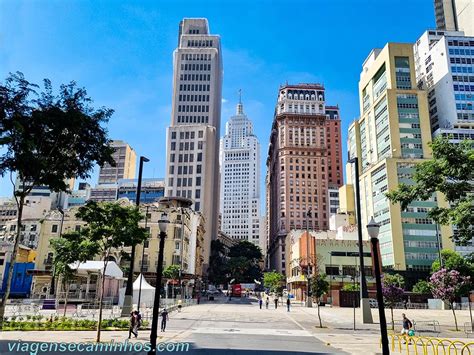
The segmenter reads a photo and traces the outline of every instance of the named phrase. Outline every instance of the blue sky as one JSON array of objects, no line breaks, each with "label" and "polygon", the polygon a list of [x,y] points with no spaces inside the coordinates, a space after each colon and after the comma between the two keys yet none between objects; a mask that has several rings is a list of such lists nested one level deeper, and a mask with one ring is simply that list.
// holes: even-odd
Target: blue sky
[{"label": "blue sky", "polygon": [[[72,0],[42,1],[2,0],[0,4],[0,81],[13,71],[22,71],[28,80],[39,83],[44,78],[50,78],[55,86],[73,80],[85,87],[97,106],[106,106],[116,110],[108,126],[110,138],[125,140],[140,154],[151,158],[144,168],[144,177],[163,177],[165,170],[165,131],[170,122],[172,90],[172,52],[176,48],[179,21],[186,17],[206,17],[209,21],[211,33],[221,35],[224,67],[222,119],[222,133],[227,119],[234,113],[240,88],[243,92],[244,110],[253,121],[262,147],[262,200],[264,196],[263,183],[268,142],[279,84],[319,82],[325,85],[327,104],[339,104],[343,123],[343,154],[345,158],[347,126],[359,113],[357,88],[362,62],[373,48],[382,47],[388,42],[414,42],[426,29],[434,27],[433,0],[331,0],[177,1],[124,1]],[[11,183],[5,178],[0,180],[0,196],[11,196]],[[96,183],[96,171],[91,180],[92,185]]]}]

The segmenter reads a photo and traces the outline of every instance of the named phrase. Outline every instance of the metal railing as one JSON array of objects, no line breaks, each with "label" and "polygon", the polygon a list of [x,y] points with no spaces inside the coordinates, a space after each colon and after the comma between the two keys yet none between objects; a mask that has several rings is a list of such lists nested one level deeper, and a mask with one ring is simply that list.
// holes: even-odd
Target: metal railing
[{"label": "metal railing", "polygon": [[398,353],[414,354],[416,355],[420,354],[427,355],[431,354],[436,355],[449,355],[453,354],[458,355],[471,354],[471,351],[474,350],[474,342],[466,342],[444,338],[424,337],[411,336],[395,334],[389,334],[391,346],[391,351],[394,352],[398,349]]}]

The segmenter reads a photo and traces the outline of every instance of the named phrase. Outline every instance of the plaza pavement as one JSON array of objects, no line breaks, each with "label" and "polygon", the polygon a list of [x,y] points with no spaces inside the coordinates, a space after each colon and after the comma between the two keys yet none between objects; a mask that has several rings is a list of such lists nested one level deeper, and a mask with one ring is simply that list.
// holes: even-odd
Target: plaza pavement
[{"label": "plaza pavement", "polygon": [[[339,308],[321,307],[321,316],[323,323],[323,328],[318,327],[317,309],[294,305],[289,313],[284,305],[275,310],[272,303],[268,309],[260,310],[256,299],[233,299],[230,303],[225,297],[219,297],[216,301],[183,308],[182,312],[171,313],[166,333],[159,332],[159,342],[187,342],[191,344],[191,353],[230,354],[319,354],[371,354],[380,353],[379,324],[363,325],[359,323],[360,313],[356,308],[356,331],[353,330],[353,310],[349,308]],[[0,354],[8,354],[7,341],[15,341],[19,339],[26,342],[42,341],[69,342],[94,342],[96,332],[88,331],[73,332],[61,331],[50,332],[38,331],[20,332],[14,331],[0,333]],[[395,310],[394,314],[398,321],[404,311],[410,319],[421,321],[438,320],[442,329],[440,336],[454,338],[465,338],[465,333],[452,331],[454,324],[451,311],[415,310]],[[126,331],[103,331],[102,342],[124,342],[128,335]],[[459,326],[469,321],[468,311],[457,311]],[[137,340],[131,342],[149,342],[149,330],[141,330]],[[378,310],[373,309],[374,322],[378,321]],[[387,321],[390,322],[390,312],[387,310]],[[11,354],[22,354],[22,352],[11,352]],[[427,333],[423,335],[434,335]]]}]

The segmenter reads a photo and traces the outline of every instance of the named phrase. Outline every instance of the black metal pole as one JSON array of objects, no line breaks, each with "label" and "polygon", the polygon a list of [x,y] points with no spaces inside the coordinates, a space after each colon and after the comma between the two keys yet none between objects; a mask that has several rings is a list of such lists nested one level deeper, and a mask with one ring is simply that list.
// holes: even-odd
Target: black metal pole
[{"label": "black metal pole", "polygon": [[[130,264],[125,294],[125,299],[124,304],[122,310],[122,316],[128,316],[133,302],[133,280],[134,268],[135,252],[136,246],[132,244],[131,251],[130,260]],[[136,206],[138,207],[140,203],[141,188],[142,182],[142,177],[143,163],[150,161],[145,157],[140,155],[139,169],[139,173],[137,185],[136,200]],[[125,304],[129,302],[131,304]]]},{"label": "black metal pole", "polygon": [[377,238],[371,238],[371,241],[373,250],[374,266],[376,282],[377,292],[377,299],[379,312],[380,324],[380,328],[382,344],[382,353],[385,355],[390,354],[389,347],[388,337],[387,332],[387,327],[384,307],[382,290],[382,286],[379,257],[378,248],[379,243]]},{"label": "black metal pole", "polygon": [[[141,274],[139,285],[139,291],[138,300],[137,311],[141,310],[140,309],[141,295],[142,286],[143,272],[143,263],[145,247],[145,243],[143,243],[141,260],[140,276]],[[145,229],[147,229],[148,212],[149,206],[146,206],[145,223]]]},{"label": "black metal pole", "polygon": [[160,237],[159,252],[157,268],[156,280],[154,301],[150,339],[151,349],[149,352],[150,355],[156,353],[157,331],[159,311],[160,299],[161,290],[162,274],[163,268],[164,248],[166,236],[166,232],[160,232]]},{"label": "black metal pole", "polygon": [[364,267],[363,252],[362,224],[361,209],[360,197],[359,174],[359,170],[358,159],[359,158],[355,157],[348,161],[354,165],[355,179],[356,208],[356,212],[358,235],[359,252],[360,274],[360,293],[361,299],[368,298],[368,292],[365,273]]}]

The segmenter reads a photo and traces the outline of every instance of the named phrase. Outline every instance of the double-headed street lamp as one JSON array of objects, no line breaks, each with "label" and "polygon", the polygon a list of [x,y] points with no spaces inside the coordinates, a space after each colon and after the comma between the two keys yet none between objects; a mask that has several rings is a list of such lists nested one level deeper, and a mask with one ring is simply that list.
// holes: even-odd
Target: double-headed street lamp
[{"label": "double-headed street lamp", "polygon": [[[132,310],[133,296],[133,283],[135,255],[135,245],[132,245],[131,249],[130,262],[130,266],[127,281],[123,306],[121,316],[124,317],[128,316]],[[136,198],[136,205],[138,209],[140,202],[141,189],[142,183],[142,174],[143,166],[144,162],[149,162],[149,159],[143,156],[140,156],[139,168],[139,172],[137,185]]]},{"label": "double-headed street lamp", "polygon": [[367,227],[368,233],[371,239],[373,259],[373,263],[374,267],[376,283],[377,293],[377,300],[379,312],[380,323],[380,327],[382,346],[382,353],[385,355],[389,354],[389,346],[387,332],[387,327],[384,307],[382,290],[381,271],[381,266],[379,258],[379,244],[378,237],[380,226],[372,217]]},{"label": "double-headed street lamp", "polygon": [[160,233],[159,235],[160,239],[158,260],[157,267],[156,280],[153,311],[151,331],[150,338],[151,350],[149,351],[149,355],[156,354],[157,332],[158,321],[161,291],[162,274],[163,270],[164,249],[166,236],[167,236],[166,231],[169,224],[169,220],[167,214],[163,212],[159,221],[158,221]]},{"label": "double-headed street lamp", "polygon": [[[53,268],[51,282],[50,290],[50,294],[53,298],[55,295],[55,291],[56,293],[55,286],[55,282],[56,282],[55,278],[56,268],[54,264],[53,263]],[[65,214],[64,212],[61,208],[57,208],[58,211],[61,215],[61,220],[59,232],[59,238],[63,237],[62,236],[62,234],[64,219]]]}]

